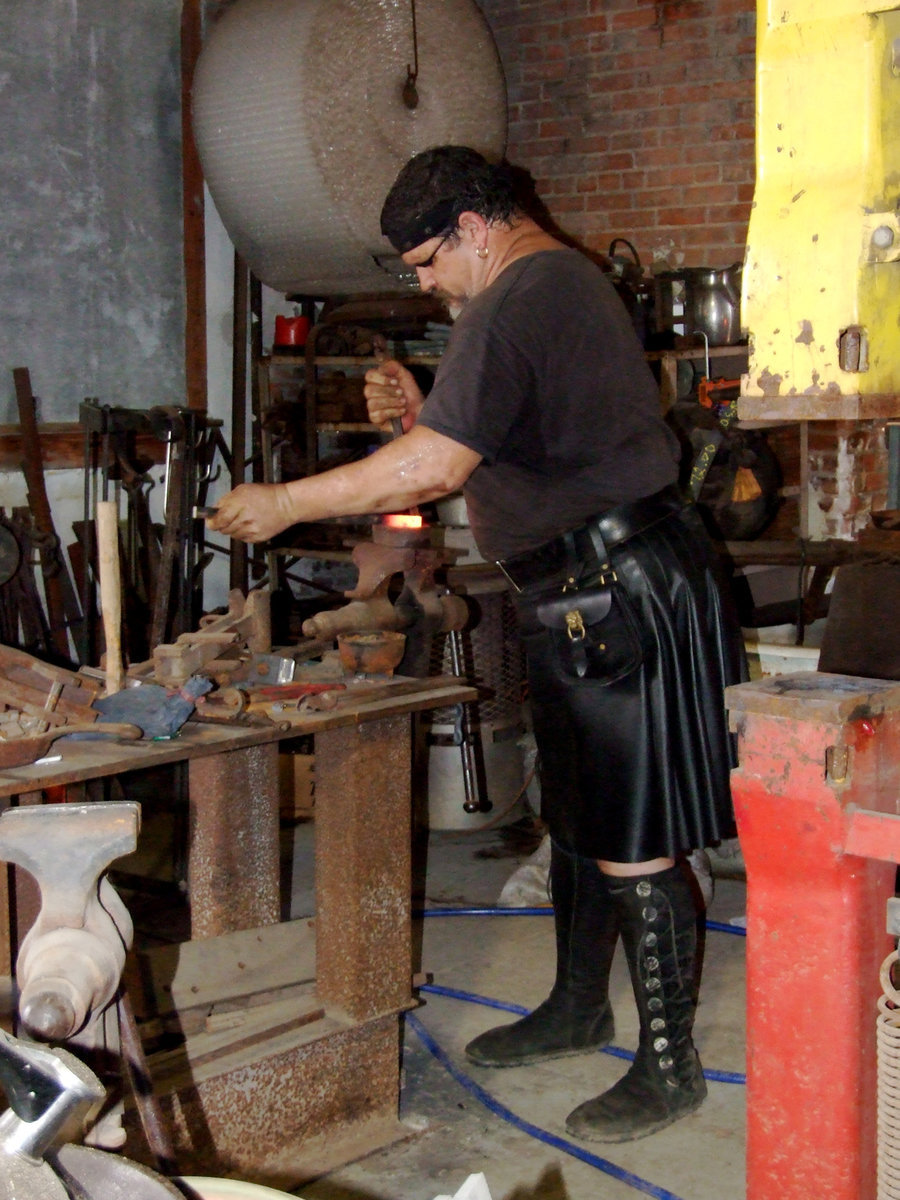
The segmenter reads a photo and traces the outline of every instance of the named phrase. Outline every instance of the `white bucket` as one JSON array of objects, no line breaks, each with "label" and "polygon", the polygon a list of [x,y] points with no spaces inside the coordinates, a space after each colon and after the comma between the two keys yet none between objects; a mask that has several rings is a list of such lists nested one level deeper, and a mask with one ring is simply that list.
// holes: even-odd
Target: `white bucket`
[{"label": "white bucket", "polygon": [[485,812],[466,813],[464,807],[466,799],[461,747],[452,744],[453,726],[434,725],[431,730],[431,737],[440,737],[449,744],[430,744],[428,751],[428,827],[433,830],[460,830],[480,828],[502,817],[502,824],[511,824],[524,814],[525,776],[523,750],[517,729],[496,732],[488,722],[478,728],[479,748],[483,756],[484,780],[491,809]]},{"label": "white bucket", "polygon": [[817,670],[820,651],[819,647],[782,644],[771,642],[748,642],[746,646],[749,670],[751,679],[756,679],[783,674]]}]

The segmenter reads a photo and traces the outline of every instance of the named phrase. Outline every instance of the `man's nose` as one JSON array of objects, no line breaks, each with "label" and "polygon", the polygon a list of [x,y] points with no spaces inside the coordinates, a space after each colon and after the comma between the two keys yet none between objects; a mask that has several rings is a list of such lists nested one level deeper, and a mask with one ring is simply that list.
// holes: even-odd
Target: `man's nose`
[{"label": "man's nose", "polygon": [[433,290],[436,286],[436,282],[433,271],[429,268],[423,268],[417,267],[416,269],[420,290],[427,293]]}]

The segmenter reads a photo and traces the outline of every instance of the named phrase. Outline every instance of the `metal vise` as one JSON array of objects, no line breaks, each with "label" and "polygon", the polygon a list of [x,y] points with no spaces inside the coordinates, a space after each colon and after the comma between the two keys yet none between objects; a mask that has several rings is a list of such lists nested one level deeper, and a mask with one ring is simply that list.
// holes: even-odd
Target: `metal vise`
[{"label": "metal vise", "polygon": [[[90,1051],[110,1051],[118,1056],[120,1048],[118,1015],[114,1005],[133,928],[128,910],[108,880],[100,876],[112,861],[136,849],[140,817],[139,804],[127,802],[84,805],[35,806],[9,809],[0,816],[0,858],[17,864],[34,876],[40,888],[42,905],[35,923],[24,938],[16,962],[19,1016],[25,1028],[38,1039],[73,1042]],[[92,1130],[92,1140],[111,1148],[123,1144],[124,1134],[118,1113],[109,1113]]]}]

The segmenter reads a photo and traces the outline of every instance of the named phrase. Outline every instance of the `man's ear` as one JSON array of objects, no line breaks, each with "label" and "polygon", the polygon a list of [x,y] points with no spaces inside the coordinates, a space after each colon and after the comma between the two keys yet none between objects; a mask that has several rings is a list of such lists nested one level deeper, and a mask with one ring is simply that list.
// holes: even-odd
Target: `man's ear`
[{"label": "man's ear", "polygon": [[457,219],[457,226],[463,235],[476,241],[483,240],[486,235],[488,224],[480,214],[469,211],[463,211]]}]

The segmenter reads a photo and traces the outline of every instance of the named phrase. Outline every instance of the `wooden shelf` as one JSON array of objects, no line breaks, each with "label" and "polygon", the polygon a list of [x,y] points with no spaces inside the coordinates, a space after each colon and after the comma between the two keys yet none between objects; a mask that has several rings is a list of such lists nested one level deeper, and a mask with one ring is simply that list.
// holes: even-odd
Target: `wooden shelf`
[{"label": "wooden shelf", "polygon": [[[85,430],[79,422],[49,423],[41,423],[38,431],[44,469],[84,468]],[[0,470],[20,470],[23,458],[21,430],[19,425],[0,425]],[[165,462],[165,444],[150,436],[138,435],[137,445],[142,455],[156,464]]]},{"label": "wooden shelf", "polygon": [[735,357],[748,354],[749,350],[747,343],[738,343],[733,345],[710,347],[708,353],[704,346],[675,349],[665,349],[646,352],[646,358],[650,361],[661,361],[665,359],[671,359],[676,361],[700,359],[704,358],[708,355],[710,359],[726,357]]},{"label": "wooden shelf", "polygon": [[[382,360],[373,356],[328,356],[316,355],[312,360],[312,365],[319,366],[337,367],[344,366],[375,366]],[[305,368],[308,360],[302,355],[279,355],[274,353],[267,358],[272,365]],[[401,361],[408,363],[424,365],[438,365],[440,361],[440,355],[404,354]]]},{"label": "wooden shelf", "polygon": [[376,433],[382,433],[375,424],[359,422],[316,422],[316,431],[320,433],[327,432]]},{"label": "wooden shelf", "polygon": [[669,410],[678,398],[677,380],[677,367],[679,362],[704,360],[708,357],[710,361],[727,358],[748,358],[749,347],[744,343],[734,345],[711,347],[707,350],[704,346],[648,351],[644,353],[648,362],[660,364],[660,397],[664,410]]}]

